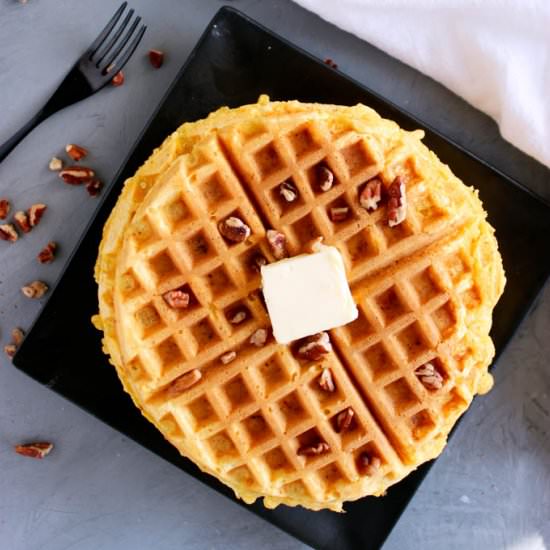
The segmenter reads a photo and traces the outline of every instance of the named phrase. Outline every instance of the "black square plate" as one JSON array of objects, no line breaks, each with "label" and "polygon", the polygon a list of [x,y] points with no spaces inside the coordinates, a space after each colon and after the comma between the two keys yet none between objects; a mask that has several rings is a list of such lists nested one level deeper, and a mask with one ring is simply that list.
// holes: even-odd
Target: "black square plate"
[{"label": "black square plate", "polygon": [[[101,352],[100,335],[90,324],[90,317],[97,311],[96,286],[91,276],[103,225],[116,200],[124,180],[132,175],[166,136],[184,122],[199,119],[223,105],[235,106],[255,102],[262,92],[277,100],[293,99],[350,105],[361,102],[374,108],[383,116],[394,120],[407,129],[423,128],[426,132],[425,142],[464,181],[477,187],[497,233],[508,279],[506,290],[495,312],[492,334],[498,354],[502,351],[539,292],[550,272],[547,238],[550,233],[550,208],[519,185],[356,82],[329,68],[323,63],[285,41],[233,9],[223,7],[212,21],[137,142],[68,265],[15,359],[15,364],[32,377],[63,395],[110,425],[225,495],[232,497],[232,492],[212,477],[203,474],[189,461],[181,457],[141,415],[124,392],[114,370]],[[346,506],[348,513],[316,512],[282,506],[271,512],[258,503],[249,508],[256,513],[314,547],[335,550],[357,548],[364,550],[379,548],[429,469],[426,464],[390,490],[385,498],[366,498]]]}]

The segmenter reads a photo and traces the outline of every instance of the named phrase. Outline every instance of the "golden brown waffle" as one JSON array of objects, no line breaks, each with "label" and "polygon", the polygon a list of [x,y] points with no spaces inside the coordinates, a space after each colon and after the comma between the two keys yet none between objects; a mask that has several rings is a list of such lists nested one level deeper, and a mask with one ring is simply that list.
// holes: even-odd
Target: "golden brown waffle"
[{"label": "golden brown waffle", "polygon": [[[504,288],[504,276],[496,242],[476,192],[462,183],[421,142],[422,132],[406,132],[365,106],[344,107],[293,102],[271,103],[264,96],[256,105],[220,110],[203,121],[187,124],[171,135],[127,184],[105,228],[96,268],[100,311],[93,321],[104,333],[104,348],[134,402],[180,452],[228,485],[248,503],[262,496],[267,507],[282,504],[341,510],[343,502],[367,495],[379,495],[422,463],[440,454],[450,429],[477,393],[485,393],[492,384],[487,369],[495,351],[488,335],[493,307]],[[251,268],[257,253],[274,262],[265,234],[270,227],[285,233],[290,255],[301,254],[310,241],[319,236],[341,251],[360,318],[348,325],[329,331],[334,351],[317,363],[300,359],[295,346],[278,345],[271,336],[260,348],[249,342],[259,328],[269,329],[270,322],[260,294],[260,275]],[[387,210],[383,205],[372,213],[359,206],[358,196],[365,182],[377,174],[386,188],[399,175],[406,183],[408,206],[406,221],[389,228]],[[231,243],[220,234],[219,223],[229,216],[241,218],[252,229],[245,242]],[[171,309],[162,294],[180,288],[192,297],[187,308]],[[335,182],[329,191],[319,189],[319,166],[329,167]],[[294,184],[299,198],[287,203],[278,188],[284,181]],[[350,217],[340,222],[331,221],[330,208],[348,206]],[[330,392],[321,382],[322,368],[329,369],[335,388]],[[351,424],[339,431],[349,408],[354,412]],[[231,321],[242,310],[247,319],[237,324]],[[320,454],[307,454],[316,445]]]}]

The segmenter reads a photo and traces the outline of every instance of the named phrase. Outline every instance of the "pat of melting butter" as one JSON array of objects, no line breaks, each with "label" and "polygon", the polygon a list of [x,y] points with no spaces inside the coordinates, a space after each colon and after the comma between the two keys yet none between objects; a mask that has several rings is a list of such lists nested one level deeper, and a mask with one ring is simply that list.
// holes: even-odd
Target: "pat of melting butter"
[{"label": "pat of melting butter", "polygon": [[318,252],[296,256],[261,267],[263,293],[272,325],[274,336],[277,342],[285,344],[310,335],[347,324],[357,318],[358,312],[347,281],[344,263],[339,251],[333,246],[320,246]]}]

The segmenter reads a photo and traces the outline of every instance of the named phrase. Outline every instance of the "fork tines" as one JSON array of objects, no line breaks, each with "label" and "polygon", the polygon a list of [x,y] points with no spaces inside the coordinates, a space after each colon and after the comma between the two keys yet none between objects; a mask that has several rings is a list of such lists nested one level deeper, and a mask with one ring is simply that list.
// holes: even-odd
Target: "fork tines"
[{"label": "fork tines", "polygon": [[138,45],[146,29],[144,24],[136,31],[141,21],[141,16],[135,17],[129,28],[123,36],[123,34],[126,28],[134,16],[134,9],[129,10],[121,23],[117,26],[127,6],[126,0],[118,9],[110,20],[94,41],[85,54],[88,60],[94,64],[97,69],[99,69],[102,75],[115,74],[122,69],[133,53]]}]

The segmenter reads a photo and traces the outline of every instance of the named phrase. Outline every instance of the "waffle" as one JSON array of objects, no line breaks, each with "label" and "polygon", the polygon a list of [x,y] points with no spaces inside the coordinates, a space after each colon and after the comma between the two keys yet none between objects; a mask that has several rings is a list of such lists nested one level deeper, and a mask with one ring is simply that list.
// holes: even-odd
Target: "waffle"
[{"label": "waffle", "polygon": [[[293,102],[271,102],[263,96],[256,105],[220,110],[201,121],[184,124],[159,147],[126,185],[105,227],[95,272],[99,288],[99,313],[92,321],[103,333],[103,345],[124,386],[140,410],[182,454],[232,488],[247,503],[263,496],[267,508],[282,504],[341,511],[343,503],[367,495],[383,495],[388,487],[443,450],[449,431],[477,393],[489,391],[493,380],[486,370],[495,352],[489,336],[493,310],[506,282],[495,239],[476,191],[466,186],[421,143],[422,131],[406,132],[365,106],[344,107]],[[297,352],[297,344],[279,345],[270,335],[263,346],[250,343],[257,329],[271,330],[260,288],[260,275],[251,267],[257,255],[276,261],[265,235],[270,227],[285,234],[289,255],[302,254],[312,240],[322,235],[325,244],[337,247],[343,256],[352,293],[359,310],[357,321],[329,331],[333,350],[320,361],[304,361]],[[390,228],[385,205],[371,212],[359,206],[358,196],[365,182],[377,175],[387,188],[398,175],[407,184],[407,219]],[[248,240],[230,243],[220,233],[218,224],[231,215],[243,220],[252,230]],[[191,297],[187,308],[173,309],[162,296],[174,289],[182,289]],[[318,184],[319,165],[330,169],[335,178],[331,189],[322,192]],[[288,203],[278,190],[281,182],[292,182],[298,198]],[[333,207],[349,207],[350,216],[333,223],[330,213]],[[246,314],[243,322],[234,322],[238,311]]]}]

